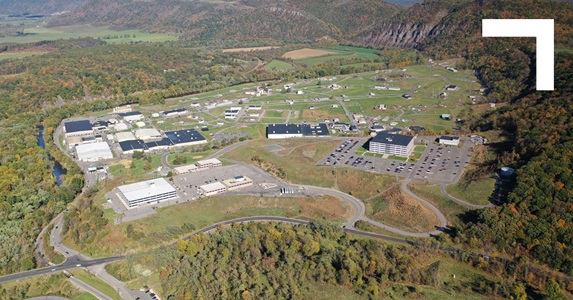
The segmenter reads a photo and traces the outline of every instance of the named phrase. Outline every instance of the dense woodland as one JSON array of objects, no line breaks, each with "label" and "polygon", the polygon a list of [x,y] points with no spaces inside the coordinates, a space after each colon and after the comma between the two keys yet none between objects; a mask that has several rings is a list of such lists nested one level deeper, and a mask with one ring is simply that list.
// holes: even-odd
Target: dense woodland
[{"label": "dense woodland", "polygon": [[[496,280],[477,274],[469,281],[451,282],[443,277],[451,275],[443,270],[440,260],[447,256],[434,255],[430,260],[422,251],[412,247],[390,245],[369,239],[356,239],[344,233],[340,227],[317,224],[311,226],[270,223],[247,223],[222,228],[211,234],[194,235],[188,241],[180,240],[175,247],[161,248],[156,251],[128,258],[127,269],[112,269],[111,271],[124,280],[138,276],[135,265],[143,266],[159,273],[159,281],[167,299],[309,299],[322,285],[325,289],[336,285],[371,299],[377,299],[395,296],[410,298],[423,298],[427,287],[437,287],[464,298],[466,294],[479,293],[485,296],[518,297],[525,293],[523,285],[512,280]],[[403,287],[392,290],[393,285]]]}]

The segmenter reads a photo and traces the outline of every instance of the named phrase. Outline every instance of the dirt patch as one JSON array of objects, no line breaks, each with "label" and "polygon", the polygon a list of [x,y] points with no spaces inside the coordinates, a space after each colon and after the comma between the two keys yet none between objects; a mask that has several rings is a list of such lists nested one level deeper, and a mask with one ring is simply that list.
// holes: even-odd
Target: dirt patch
[{"label": "dirt patch", "polygon": [[372,216],[373,219],[405,230],[409,230],[417,232],[426,232],[434,230],[440,223],[434,213],[428,208],[417,200],[402,192],[399,186],[391,189],[378,198],[372,200],[372,202],[381,202],[379,206],[385,206],[385,208],[379,211],[375,212]]},{"label": "dirt patch", "polygon": [[271,49],[280,48],[280,46],[266,46],[262,47],[258,47],[242,48],[235,48],[225,49],[221,52],[240,52],[249,51],[266,50]]},{"label": "dirt patch", "polygon": [[335,55],[339,53],[315,49],[305,48],[297,50],[291,51],[284,53],[282,57],[286,58],[295,59],[301,59],[315,57],[330,55]]},{"label": "dirt patch", "polygon": [[309,158],[313,159],[316,153],[316,150],[305,150],[301,153],[305,156]]},{"label": "dirt patch", "polygon": [[331,114],[327,111],[323,110],[316,110],[306,109],[302,111],[302,118],[305,119],[316,119],[322,121],[325,119],[332,119],[337,118],[341,119],[345,117],[345,115],[343,114]]},{"label": "dirt patch", "polygon": [[126,168],[129,168],[131,164],[131,160],[127,159],[123,159],[115,162],[112,162],[111,165],[122,165]]},{"label": "dirt patch", "polygon": [[330,219],[343,218],[348,218],[353,212],[351,207],[346,203],[341,201],[336,198],[329,196],[321,198],[317,198],[299,199],[298,202],[301,207],[302,213],[305,216],[313,218],[326,218]]}]

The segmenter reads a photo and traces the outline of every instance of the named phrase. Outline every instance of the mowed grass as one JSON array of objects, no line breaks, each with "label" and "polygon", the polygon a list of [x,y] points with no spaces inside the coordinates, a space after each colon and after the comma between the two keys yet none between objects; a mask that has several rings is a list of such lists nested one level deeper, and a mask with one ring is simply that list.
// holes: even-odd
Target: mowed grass
[{"label": "mowed grass", "polygon": [[[252,163],[252,157],[257,156],[266,162],[270,162],[285,171],[286,175],[285,180],[292,183],[312,185],[338,189],[344,192],[349,193],[362,200],[373,196],[395,182],[394,177],[348,168],[336,168],[324,166],[314,166],[319,161],[325,157],[339,145],[340,141],[318,138],[304,138],[300,139],[274,140],[264,140],[254,141],[231,151],[222,157]],[[275,153],[267,151],[263,147],[273,144],[279,145],[285,149]]]},{"label": "mowed grass", "polygon": [[450,225],[457,224],[460,222],[459,215],[460,215],[466,212],[471,209],[458,204],[450,199],[446,196],[441,193],[440,185],[428,185],[421,183],[410,183],[408,186],[412,192],[430,202],[438,208],[446,217]]},{"label": "mowed grass", "polygon": [[490,203],[489,198],[494,191],[496,179],[492,177],[486,178],[473,182],[466,187],[462,187],[459,183],[452,185],[447,186],[446,189],[447,193],[456,198],[475,204],[486,205]]},{"label": "mowed grass", "polygon": [[179,164],[177,165],[183,165],[190,164],[194,163],[199,160],[205,159],[210,155],[216,151],[212,149],[211,150],[200,152],[193,152],[173,153],[169,154],[167,159],[169,163],[170,164],[175,166],[174,161],[178,156],[183,158],[185,159],[185,163]]},{"label": "mowed grass", "polygon": [[73,300],[98,300],[98,298],[91,294],[87,292],[84,293],[77,297],[73,298]]},{"label": "mowed grass", "polygon": [[279,71],[283,70],[292,69],[293,67],[291,64],[280,60],[272,60],[271,62],[266,65],[265,69],[268,70],[275,70]]},{"label": "mowed grass", "polygon": [[21,36],[0,37],[0,43],[27,43],[50,40],[68,39],[89,37],[102,39],[108,43],[113,44],[123,43],[144,42],[156,42],[177,41],[179,37],[162,34],[154,34],[142,32],[138,30],[124,30],[120,31],[112,30],[105,26],[96,27],[88,25],[75,25],[49,28],[43,27],[32,27],[24,29],[25,35]]},{"label": "mowed grass", "polygon": [[[53,274],[40,276],[8,282],[0,285],[0,291],[4,290],[7,291],[22,291],[27,287],[27,292],[18,296],[17,299],[24,299],[48,295],[58,295],[66,298],[75,299],[97,299],[95,298],[77,298],[80,297],[88,297],[83,295],[83,292],[81,291],[72,284],[62,272],[54,272]],[[3,297],[1,293],[0,298],[7,299]],[[17,295],[9,295],[12,296],[17,296]]]},{"label": "mowed grass", "polygon": [[115,300],[120,300],[122,299],[116,290],[111,286],[101,279],[95,275],[83,269],[74,269],[69,271],[73,276],[89,285],[98,290],[104,294]]}]

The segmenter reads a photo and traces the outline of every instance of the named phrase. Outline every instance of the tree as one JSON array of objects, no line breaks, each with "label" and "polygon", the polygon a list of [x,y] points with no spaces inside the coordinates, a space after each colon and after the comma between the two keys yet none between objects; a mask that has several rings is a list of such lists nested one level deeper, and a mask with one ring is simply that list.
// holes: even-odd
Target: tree
[{"label": "tree", "polygon": [[559,284],[554,280],[550,280],[547,282],[546,289],[546,293],[547,299],[554,300],[563,300],[567,299]]}]

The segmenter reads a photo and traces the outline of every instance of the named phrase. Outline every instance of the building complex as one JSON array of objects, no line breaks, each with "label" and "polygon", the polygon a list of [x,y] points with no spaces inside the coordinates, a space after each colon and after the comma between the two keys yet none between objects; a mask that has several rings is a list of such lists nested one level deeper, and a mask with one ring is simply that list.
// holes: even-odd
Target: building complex
[{"label": "building complex", "polygon": [[282,139],[286,138],[307,137],[314,137],[327,136],[329,135],[329,131],[325,123],[320,123],[316,124],[269,124],[267,128],[267,139]]},{"label": "building complex", "polygon": [[376,136],[371,139],[369,145],[369,151],[375,153],[382,154],[386,154],[404,157],[408,157],[412,151],[414,147],[414,137],[386,132],[379,132]]},{"label": "building complex", "polygon": [[143,204],[158,203],[165,200],[172,199],[177,197],[176,190],[168,181],[162,178],[155,179],[124,185],[118,187],[120,197],[128,208],[132,208]]}]

